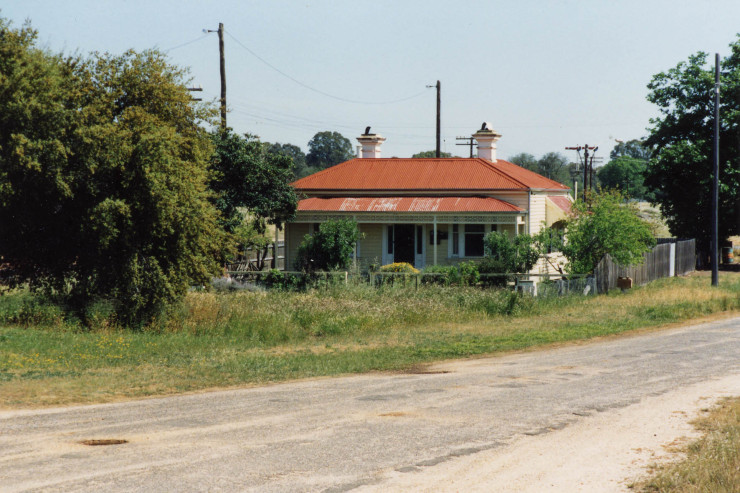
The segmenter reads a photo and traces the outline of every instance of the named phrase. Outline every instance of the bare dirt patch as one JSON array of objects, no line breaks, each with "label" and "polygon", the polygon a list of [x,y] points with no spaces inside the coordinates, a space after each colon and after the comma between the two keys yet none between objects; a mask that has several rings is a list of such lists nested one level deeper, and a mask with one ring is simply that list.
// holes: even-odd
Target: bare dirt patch
[{"label": "bare dirt patch", "polygon": [[413,472],[393,472],[383,481],[357,491],[430,491],[565,492],[628,492],[630,484],[646,474],[657,464],[680,459],[686,441],[697,437],[699,432],[689,423],[705,409],[725,396],[740,395],[740,375],[702,383],[655,397],[649,397],[636,404],[624,408],[606,411],[583,419],[562,429],[533,436],[521,435],[505,446],[458,458]]}]

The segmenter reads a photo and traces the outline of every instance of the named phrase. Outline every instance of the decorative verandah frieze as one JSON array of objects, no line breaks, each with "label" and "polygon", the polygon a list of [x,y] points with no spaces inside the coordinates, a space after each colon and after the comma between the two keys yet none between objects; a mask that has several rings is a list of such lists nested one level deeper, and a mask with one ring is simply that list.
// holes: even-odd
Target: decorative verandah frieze
[{"label": "decorative verandah frieze", "polygon": [[476,224],[524,224],[527,211],[509,213],[499,213],[489,214],[485,213],[469,214],[447,214],[443,213],[427,214],[381,213],[365,213],[349,212],[345,213],[329,212],[325,213],[315,212],[305,213],[299,211],[292,222],[299,223],[316,223],[329,220],[352,219],[361,224],[366,223],[402,224],[407,223],[419,224],[435,223]]}]

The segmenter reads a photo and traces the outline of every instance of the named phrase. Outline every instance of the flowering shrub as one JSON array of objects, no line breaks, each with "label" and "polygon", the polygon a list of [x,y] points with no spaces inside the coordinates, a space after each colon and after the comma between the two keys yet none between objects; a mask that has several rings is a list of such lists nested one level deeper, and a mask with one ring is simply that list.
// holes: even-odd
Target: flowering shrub
[{"label": "flowering shrub", "polygon": [[409,273],[418,274],[420,271],[407,262],[399,262],[381,266],[380,271],[383,272],[388,272]]}]

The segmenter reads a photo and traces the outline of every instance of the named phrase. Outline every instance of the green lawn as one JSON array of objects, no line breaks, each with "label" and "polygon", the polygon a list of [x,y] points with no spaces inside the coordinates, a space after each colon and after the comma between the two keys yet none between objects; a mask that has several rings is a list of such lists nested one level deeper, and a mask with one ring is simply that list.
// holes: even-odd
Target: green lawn
[{"label": "green lawn", "polygon": [[706,274],[662,280],[624,294],[615,292],[607,296],[537,299],[504,291],[449,287],[393,288],[375,289],[365,286],[341,286],[304,293],[277,292],[191,293],[176,315],[164,325],[138,332],[116,329],[102,321],[93,329],[83,329],[72,320],[65,320],[59,310],[22,292],[0,295],[0,407],[13,408],[110,401],[144,396],[169,394],[213,388],[259,384],[289,379],[382,370],[397,371],[436,360],[502,352],[656,327],[740,308],[740,274],[722,272],[720,288],[711,288]]}]

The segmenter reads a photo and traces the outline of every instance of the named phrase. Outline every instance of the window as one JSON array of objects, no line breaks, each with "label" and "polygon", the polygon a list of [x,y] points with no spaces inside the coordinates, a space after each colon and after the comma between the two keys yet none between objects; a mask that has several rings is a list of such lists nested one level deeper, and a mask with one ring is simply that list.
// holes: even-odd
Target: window
[{"label": "window", "polygon": [[459,228],[457,224],[452,224],[452,256],[459,256]]},{"label": "window", "polygon": [[424,242],[423,231],[423,227],[421,226],[417,226],[416,231],[417,232],[416,237],[416,253],[420,255],[423,254],[423,246]]},{"label": "window", "polygon": [[[441,231],[437,230],[436,245],[440,245],[442,240],[448,240],[447,231]],[[430,245],[434,245],[434,231],[432,228],[429,232],[429,243]]]},{"label": "window", "polygon": [[387,254],[393,254],[394,236],[394,227],[395,226],[391,225],[387,227]]},{"label": "window", "polygon": [[465,257],[482,257],[484,253],[484,245],[485,225],[465,225],[465,230],[464,247]]},{"label": "window", "polygon": [[312,234],[315,234],[319,232],[320,230],[320,223],[313,223],[313,230]]}]

